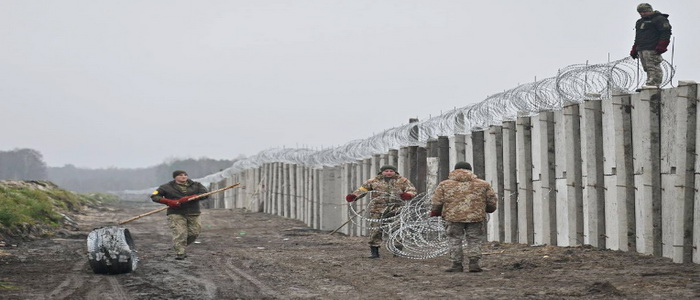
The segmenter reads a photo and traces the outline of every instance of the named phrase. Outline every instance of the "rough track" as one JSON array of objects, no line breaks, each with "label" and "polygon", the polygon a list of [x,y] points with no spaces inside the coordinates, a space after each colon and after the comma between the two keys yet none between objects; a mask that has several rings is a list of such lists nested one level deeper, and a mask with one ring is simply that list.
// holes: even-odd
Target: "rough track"
[{"label": "rough track", "polygon": [[59,238],[38,240],[0,249],[0,299],[325,299],[422,299],[431,298],[460,299],[516,299],[525,298],[550,299],[700,299],[700,267],[696,264],[675,264],[667,259],[613,251],[601,251],[586,247],[564,248],[547,246],[529,247],[525,245],[489,243],[484,246],[483,273],[446,273],[442,271],[450,265],[446,257],[418,260],[393,257],[385,249],[381,249],[381,259],[367,259],[368,251],[365,238],[334,235],[307,228],[299,221],[239,210],[206,210],[202,216],[203,230],[199,242],[188,247],[188,258],[183,261],[174,260],[170,244],[170,236],[164,213],[146,217],[124,225],[130,231],[141,260],[136,271],[127,274],[111,275],[93,274],[87,261],[86,236],[93,228],[109,225],[158,207],[144,200],[144,204],[123,203],[118,207],[91,210],[77,217],[81,230]]}]

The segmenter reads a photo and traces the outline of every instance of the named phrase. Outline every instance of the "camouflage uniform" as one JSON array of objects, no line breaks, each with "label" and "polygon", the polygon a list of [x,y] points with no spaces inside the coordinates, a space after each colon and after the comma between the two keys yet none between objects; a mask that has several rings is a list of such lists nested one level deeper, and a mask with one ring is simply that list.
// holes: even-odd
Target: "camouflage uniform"
[{"label": "camouflage uniform", "polygon": [[370,239],[368,243],[371,247],[379,247],[382,241],[382,236],[383,232],[381,228],[382,224],[382,220],[396,216],[400,210],[403,200],[398,196],[402,193],[407,193],[414,197],[417,193],[416,189],[408,179],[397,174],[393,177],[387,178],[380,174],[366,182],[351,194],[359,197],[369,193],[369,198],[371,201],[369,208],[369,217],[378,221],[371,221],[369,233]]},{"label": "camouflage uniform", "polygon": [[481,242],[484,238],[483,223],[486,219],[486,214],[496,210],[497,202],[497,197],[494,191],[486,181],[480,179],[470,171],[463,169],[456,169],[450,173],[447,180],[441,182],[436,189],[432,199],[432,212],[440,212],[447,225],[447,234],[449,241],[450,258],[453,263],[461,265],[463,261],[463,251],[462,246],[463,238],[466,234],[468,258],[478,260],[481,256]]},{"label": "camouflage uniform", "polygon": [[[201,226],[199,218],[200,213],[200,206],[199,201],[209,198],[207,196],[194,201],[190,201],[183,203],[178,208],[169,207],[167,211],[168,225],[171,230],[173,237],[173,247],[177,255],[185,255],[185,247],[193,243],[201,232]],[[175,200],[187,196],[202,194],[209,192],[202,184],[188,179],[185,184],[177,184],[174,180],[160,186],[151,196],[152,201],[157,202],[162,198],[171,199]]]},{"label": "camouflage uniform", "polygon": [[[661,53],[657,51],[657,46],[660,41],[666,41],[667,46],[670,39],[672,28],[668,20],[668,14],[663,14],[658,11],[654,11],[651,15],[642,17],[636,21],[635,30],[635,40],[633,48],[637,52],[643,68],[647,75],[646,85],[651,86],[660,86],[663,78],[663,72],[660,65],[663,60]],[[651,5],[647,8],[651,11]]]},{"label": "camouflage uniform", "polygon": [[185,247],[193,243],[197,238],[201,230],[201,224],[199,219],[199,215],[191,215],[171,214],[167,216],[169,228],[171,229],[173,237],[173,247],[177,255],[185,255]]}]

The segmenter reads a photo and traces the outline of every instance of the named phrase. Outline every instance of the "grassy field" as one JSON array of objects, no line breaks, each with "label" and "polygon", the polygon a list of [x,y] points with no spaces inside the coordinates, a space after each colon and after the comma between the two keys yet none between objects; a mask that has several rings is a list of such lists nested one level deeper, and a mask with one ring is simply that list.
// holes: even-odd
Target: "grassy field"
[{"label": "grassy field", "polygon": [[49,181],[13,181],[1,180],[0,185],[0,229],[6,234],[19,226],[37,226],[55,228],[61,226],[64,219],[64,215],[73,212],[79,212],[84,206],[94,206],[106,203],[119,201],[116,196],[108,194],[79,194],[64,190]]}]

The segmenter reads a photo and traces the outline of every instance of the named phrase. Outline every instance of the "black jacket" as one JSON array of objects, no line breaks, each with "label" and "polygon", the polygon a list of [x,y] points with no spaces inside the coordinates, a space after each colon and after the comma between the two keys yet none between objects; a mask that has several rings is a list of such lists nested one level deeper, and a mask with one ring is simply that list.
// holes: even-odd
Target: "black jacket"
[{"label": "black jacket", "polygon": [[[152,201],[157,202],[162,198],[174,200],[187,196],[206,193],[209,191],[202,184],[188,179],[186,185],[186,192],[183,193],[177,186],[177,184],[174,180],[162,185],[150,196]],[[207,197],[200,198],[194,201],[189,201],[181,204],[180,208],[168,208],[167,214],[196,215],[200,215],[200,209],[199,200],[207,199]]]},{"label": "black jacket", "polygon": [[637,51],[646,50],[654,50],[659,40],[670,40],[671,32],[671,26],[668,20],[668,14],[663,14],[657,11],[656,11],[651,15],[640,18],[636,23],[635,28],[636,32],[635,37],[635,43]]}]

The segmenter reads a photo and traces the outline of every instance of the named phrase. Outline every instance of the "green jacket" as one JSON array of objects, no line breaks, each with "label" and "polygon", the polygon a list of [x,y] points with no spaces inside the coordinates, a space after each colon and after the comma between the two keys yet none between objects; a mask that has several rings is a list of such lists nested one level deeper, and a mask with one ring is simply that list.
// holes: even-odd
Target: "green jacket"
[{"label": "green jacket", "polygon": [[635,37],[635,44],[638,51],[645,50],[654,50],[659,40],[664,40],[669,41],[672,33],[671,32],[672,28],[668,20],[668,14],[663,14],[655,10],[654,14],[640,18],[636,23],[635,28],[636,32]]},{"label": "green jacket", "polygon": [[[178,186],[178,185],[174,180],[162,185],[150,196],[152,201],[158,203],[161,198],[176,200],[186,196],[202,194],[208,192],[207,188],[200,183],[188,179],[185,185],[185,191],[183,192]],[[200,198],[194,201],[189,201],[181,204],[180,208],[175,208],[169,207],[167,211],[167,215],[173,214],[188,215],[200,215],[200,209],[199,200],[203,200],[209,198],[207,197]]]}]

